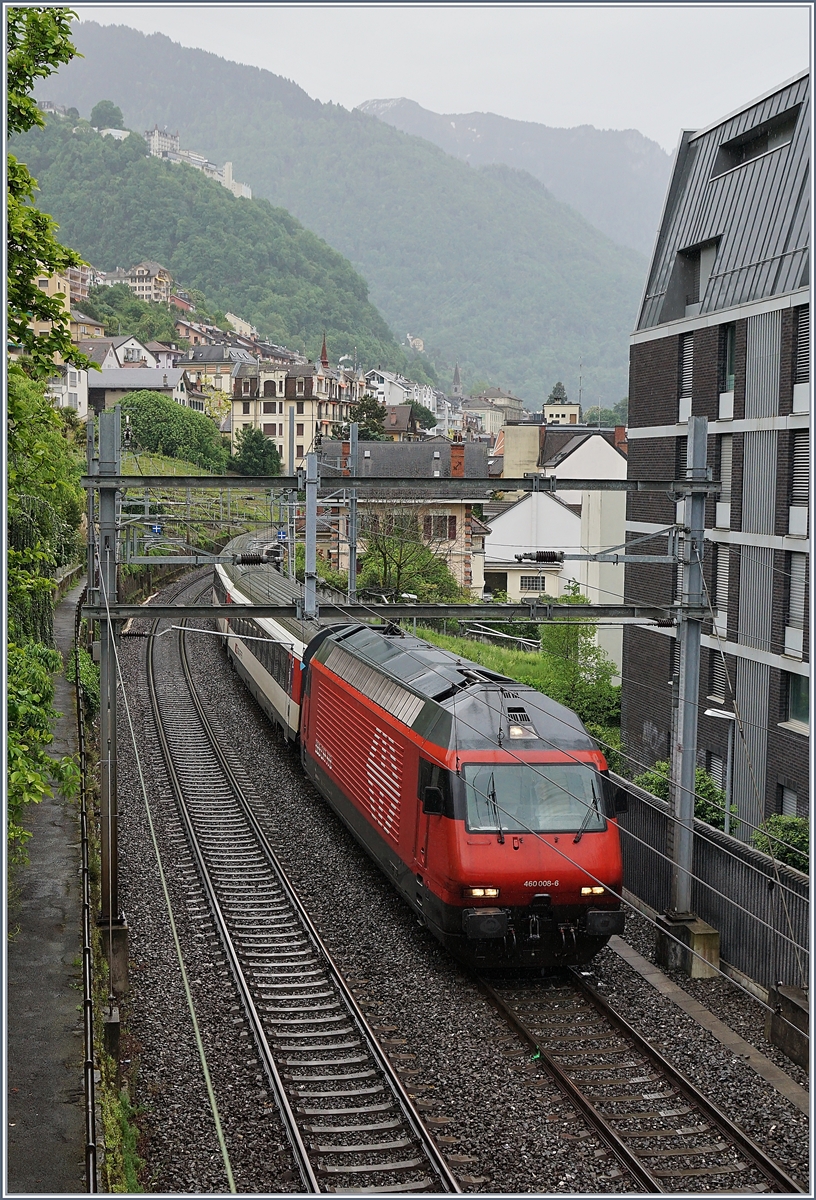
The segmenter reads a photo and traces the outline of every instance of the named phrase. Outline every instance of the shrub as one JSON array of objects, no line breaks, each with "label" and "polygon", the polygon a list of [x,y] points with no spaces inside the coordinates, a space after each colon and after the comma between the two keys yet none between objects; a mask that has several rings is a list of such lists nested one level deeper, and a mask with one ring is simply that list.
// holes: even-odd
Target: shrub
[{"label": "shrub", "polygon": [[122,413],[130,416],[130,427],[139,446],[146,451],[165,454],[216,472],[222,472],[228,467],[229,455],[222,445],[218,429],[209,417],[186,408],[167,397],[145,390],[134,392],[121,401]]},{"label": "shrub", "polygon": [[806,873],[809,871],[809,822],[807,818],[776,814],[772,814],[764,823],[763,827],[754,831],[750,843],[757,849],[774,857],[779,861]]},{"label": "shrub", "polygon": [[[725,794],[708,772],[697,767],[695,779],[695,801],[694,816],[720,830],[724,830],[725,816]],[[668,803],[670,799],[670,763],[664,759],[654,763],[653,767],[635,778],[633,783]],[[738,824],[734,819],[738,811],[736,805],[731,805],[730,833],[735,834]]]}]

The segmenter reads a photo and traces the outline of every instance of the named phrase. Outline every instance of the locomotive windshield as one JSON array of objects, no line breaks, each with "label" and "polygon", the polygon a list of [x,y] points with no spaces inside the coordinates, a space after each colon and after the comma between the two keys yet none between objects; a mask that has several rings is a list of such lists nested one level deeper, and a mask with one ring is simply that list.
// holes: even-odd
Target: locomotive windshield
[{"label": "locomotive windshield", "polygon": [[472,763],[463,765],[467,807],[467,825],[469,830],[501,833],[602,831],[605,827],[601,778],[597,771],[586,765],[553,763],[517,764]]}]

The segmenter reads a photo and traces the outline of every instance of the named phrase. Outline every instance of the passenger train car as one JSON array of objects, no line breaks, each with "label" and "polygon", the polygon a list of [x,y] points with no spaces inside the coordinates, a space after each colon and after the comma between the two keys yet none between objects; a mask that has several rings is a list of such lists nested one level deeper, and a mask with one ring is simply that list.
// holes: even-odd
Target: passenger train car
[{"label": "passenger train car", "polygon": [[[305,773],[421,919],[444,945],[471,965],[548,967],[586,962],[624,925],[619,899],[623,874],[616,813],[625,807],[624,794],[611,786],[604,758],[574,713],[534,690],[390,626],[240,619],[221,622],[229,657],[266,712],[299,747]],[[290,603],[296,586],[270,565],[218,567],[214,592],[218,603]]]}]

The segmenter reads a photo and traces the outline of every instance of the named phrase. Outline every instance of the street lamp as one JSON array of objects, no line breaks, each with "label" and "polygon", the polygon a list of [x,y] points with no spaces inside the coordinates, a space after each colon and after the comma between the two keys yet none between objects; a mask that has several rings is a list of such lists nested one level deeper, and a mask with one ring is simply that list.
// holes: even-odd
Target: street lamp
[{"label": "street lamp", "polygon": [[730,835],[730,825],[733,779],[733,760],[736,713],[715,709],[706,709],[704,715],[706,716],[729,721],[728,741],[726,775],[726,800],[724,826],[724,832]]}]

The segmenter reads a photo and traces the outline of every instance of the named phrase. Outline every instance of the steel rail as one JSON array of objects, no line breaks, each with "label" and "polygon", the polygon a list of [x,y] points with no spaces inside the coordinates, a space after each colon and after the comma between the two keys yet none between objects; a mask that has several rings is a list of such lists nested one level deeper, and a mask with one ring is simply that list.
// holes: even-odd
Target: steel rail
[{"label": "steel rail", "polygon": [[[305,1190],[309,1193],[320,1193],[320,1187],[302,1139],[264,1030],[223,914],[185,799],[183,786],[179,777],[162,719],[156,686],[154,662],[155,636],[148,643],[148,687],[156,723],[157,734],[176,803],[219,936],[224,949],[265,1070],[273,1091]],[[153,635],[158,630],[159,620],[153,623]]]},{"label": "steel rail", "polygon": [[[191,675],[183,631],[179,636],[179,652],[188,694],[219,768],[233,793],[260,853],[280,885],[285,897],[311,942],[325,972],[343,1001],[348,1016],[364,1039],[368,1053],[387,1082],[406,1128],[421,1148],[439,1191],[459,1193],[460,1188],[362,1013],[349,988],[302,905],[257,820],[249,802],[219,744],[197,695]],[[151,635],[148,674],[152,704],[156,712],[161,744],[187,835],[211,911],[268,1077],[306,1190],[313,1193],[321,1192],[318,1176],[321,1172],[314,1169],[269,1042],[248,981],[241,966],[239,954],[217,895],[217,886],[206,864],[204,853],[193,826],[193,819],[184,801],[182,784],[172,759],[172,751],[159,715],[153,655],[156,638]],[[371,1190],[404,1190],[397,1187]],[[152,627],[154,635],[158,626],[157,620]],[[413,1190],[408,1182],[403,1189]]]},{"label": "steel rail", "polygon": [[284,892],[317,950],[326,963],[333,982],[353,1016],[355,1022],[365,1038],[369,1051],[394,1091],[404,1115],[417,1139],[423,1147],[447,1192],[460,1193],[461,1189],[412,1102],[402,1082],[379,1043],[345,979],[296,892],[257,818],[213,730],[195,687],[187,656],[185,634],[181,633],[179,638],[183,667],[191,698],[210,740],[211,746],[225,775],[233,788],[249,825],[263,854],[278,877]]},{"label": "steel rail", "polygon": [[576,972],[576,971],[571,970],[572,979],[574,983],[606,1019],[636,1044],[638,1051],[648,1058],[659,1071],[666,1076],[683,1096],[706,1116],[722,1133],[738,1146],[740,1150],[766,1178],[771,1183],[781,1192],[803,1193],[804,1189],[775,1162],[732,1120],[708,1099],[643,1037],[593,988]]},{"label": "steel rail", "polygon": [[[665,1081],[718,1130],[763,1177],[777,1193],[800,1194],[806,1191],[775,1162],[734,1122],[710,1101],[619,1014],[573,969],[569,970],[570,983],[606,1021],[626,1037],[636,1052],[649,1061]],[[542,1044],[542,1040],[487,980],[477,976],[478,987],[515,1032],[537,1055],[569,1101],[576,1107],[624,1168],[648,1193],[663,1193],[667,1190],[626,1143],[624,1134],[620,1134],[570,1076],[569,1066],[562,1066]],[[676,1157],[683,1158],[684,1148],[678,1147]],[[598,1070],[610,1070],[614,1064],[605,1067],[599,1063]],[[603,1080],[594,1080],[595,1086],[603,1086]]]}]

